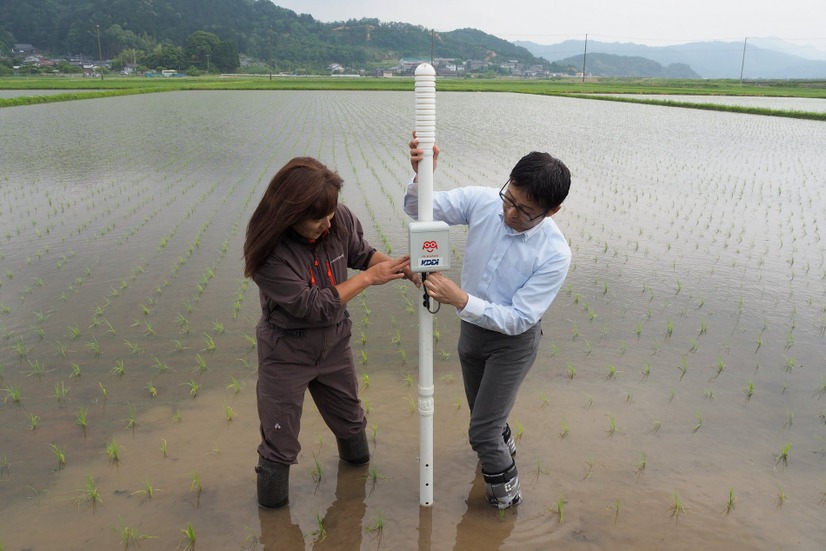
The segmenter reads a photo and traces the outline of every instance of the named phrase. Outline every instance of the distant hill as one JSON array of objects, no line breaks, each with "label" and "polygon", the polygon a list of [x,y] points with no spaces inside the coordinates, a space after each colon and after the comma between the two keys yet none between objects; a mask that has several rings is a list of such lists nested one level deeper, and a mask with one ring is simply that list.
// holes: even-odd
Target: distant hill
[{"label": "distant hill", "polygon": [[[826,60],[809,59],[774,50],[757,47],[747,42],[744,65],[743,60],[743,43],[723,42],[700,42],[658,47],[629,43],[610,43],[588,40],[587,45],[587,57],[589,61],[594,54],[606,54],[647,58],[667,67],[673,64],[687,65],[702,78],[739,78],[742,65],[744,79],[795,79],[826,78]],[[585,40],[569,40],[558,44],[542,45],[525,41],[516,41],[515,44],[522,46],[535,55],[552,62],[570,59],[574,56],[579,56],[580,62],[585,48]]]},{"label": "distant hill", "polygon": [[585,70],[589,75],[604,76],[633,77],[647,77],[697,79],[701,77],[687,65],[680,63],[674,63],[665,67],[655,61],[640,56],[624,56],[612,54],[588,52],[587,56],[581,55],[568,57],[555,62],[559,64],[576,66],[581,72],[583,65],[583,57],[585,57]]},{"label": "distant hill", "polygon": [[[463,29],[435,34],[420,26],[365,18],[324,24],[307,14],[299,15],[268,0],[0,0],[0,45],[9,52],[13,43],[30,44],[39,50],[61,55],[80,54],[98,59],[98,31],[103,58],[112,59],[128,48],[154,53],[170,46],[182,48],[193,33],[203,31],[214,34],[222,41],[234,44],[241,55],[260,61],[268,61],[271,55],[277,70],[308,70],[323,71],[331,64],[337,64],[349,70],[389,67],[405,57],[422,58],[439,57],[502,63],[511,60],[525,66],[538,65],[549,68],[550,64],[521,47],[474,29]],[[200,67],[205,60],[187,58],[180,61],[185,66],[196,62]]]}]

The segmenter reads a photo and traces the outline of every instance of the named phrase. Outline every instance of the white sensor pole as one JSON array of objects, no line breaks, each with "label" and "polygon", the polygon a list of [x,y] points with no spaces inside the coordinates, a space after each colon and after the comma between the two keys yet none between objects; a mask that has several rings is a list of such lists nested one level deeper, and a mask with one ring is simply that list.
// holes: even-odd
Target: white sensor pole
[{"label": "white sensor pole", "polygon": [[[434,413],[433,352],[433,321],[432,316],[425,306],[419,303],[419,356],[418,407],[420,418],[420,450],[419,454],[420,474],[420,506],[433,506],[433,417]],[[415,96],[416,112],[415,129],[419,144],[419,148],[423,150],[423,158],[418,165],[418,221],[429,222],[433,220],[432,192],[433,188],[433,147],[435,143],[435,70],[429,63],[423,63],[418,66],[415,72]]]}]

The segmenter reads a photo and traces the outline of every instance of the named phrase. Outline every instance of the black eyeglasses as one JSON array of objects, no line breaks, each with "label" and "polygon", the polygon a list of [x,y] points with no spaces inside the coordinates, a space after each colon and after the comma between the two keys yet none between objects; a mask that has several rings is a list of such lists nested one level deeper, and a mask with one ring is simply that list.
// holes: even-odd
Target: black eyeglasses
[{"label": "black eyeglasses", "polygon": [[543,217],[548,213],[546,211],[534,216],[532,216],[520,206],[515,203],[512,199],[505,195],[504,191],[510,182],[510,178],[502,187],[499,192],[499,195],[506,207],[514,208],[520,217],[526,222],[532,222],[539,218]]}]

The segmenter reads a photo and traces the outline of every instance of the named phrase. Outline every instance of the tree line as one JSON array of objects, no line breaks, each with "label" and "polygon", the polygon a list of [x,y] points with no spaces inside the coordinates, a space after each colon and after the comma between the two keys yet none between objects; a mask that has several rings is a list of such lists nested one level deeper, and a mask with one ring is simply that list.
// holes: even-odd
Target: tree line
[{"label": "tree line", "polygon": [[94,60],[101,56],[119,65],[136,64],[151,69],[162,67],[183,70],[190,68],[230,72],[238,68],[241,55],[258,64],[279,71],[324,71],[332,62],[351,69],[387,68],[403,57],[438,57],[465,60],[514,60],[524,64],[550,66],[546,60],[534,56],[523,48],[474,29],[463,29],[437,34],[420,26],[367,18],[324,24],[310,16],[279,7],[268,0],[111,0],[0,0],[0,52],[10,52],[13,43],[27,43],[56,57],[67,57],[79,54]]}]

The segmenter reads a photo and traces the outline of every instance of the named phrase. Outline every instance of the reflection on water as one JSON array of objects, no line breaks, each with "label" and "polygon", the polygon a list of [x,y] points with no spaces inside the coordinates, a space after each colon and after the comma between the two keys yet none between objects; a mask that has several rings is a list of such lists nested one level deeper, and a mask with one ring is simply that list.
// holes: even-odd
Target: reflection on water
[{"label": "reflection on water", "polygon": [[[440,188],[500,182],[525,151],[545,148],[566,161],[575,177],[572,193],[556,219],[570,241],[575,260],[567,281],[543,322],[545,337],[509,420],[521,435],[518,459],[524,502],[502,516],[486,504],[475,455],[466,441],[468,417],[456,351],[458,320],[448,308],[435,321],[434,506],[418,506],[418,419],[415,413],[419,294],[407,284],[372,288],[350,304],[357,368],[374,457],[367,472],[340,465],[333,437],[308,399],[302,420],[300,463],[292,467],[289,508],[260,512],[255,499],[255,451],[259,436],[254,396],[256,352],[251,339],[259,313],[256,287],[242,280],[241,250],[245,225],[271,174],[293,155],[315,155],[338,169],[346,182],[341,198],[361,217],[369,241],[394,255],[406,250],[406,219],[399,206],[410,167],[404,148],[414,116],[411,93],[301,92],[178,92],[0,110],[4,132],[0,192],[0,543],[5,549],[122,548],[124,533],[146,550],[182,547],[182,532],[191,522],[199,549],[285,548],[428,549],[731,549],[824,548],[822,517],[826,453],[825,394],[826,262],[822,246],[826,126],[809,121],[505,94],[441,94],[438,105],[440,161],[435,183]],[[451,235],[457,280],[466,232],[456,227]],[[672,508],[679,499],[689,512],[676,523]],[[102,500],[89,507],[89,477]],[[105,453],[114,440],[120,449],[117,464]]]}]

